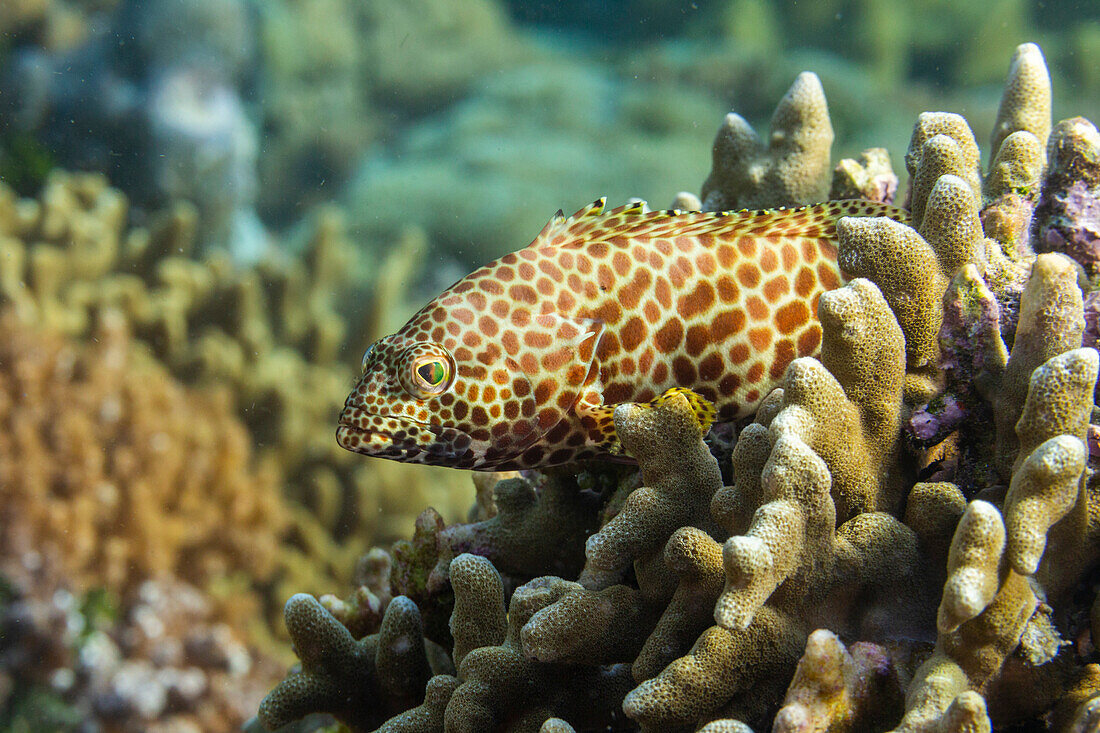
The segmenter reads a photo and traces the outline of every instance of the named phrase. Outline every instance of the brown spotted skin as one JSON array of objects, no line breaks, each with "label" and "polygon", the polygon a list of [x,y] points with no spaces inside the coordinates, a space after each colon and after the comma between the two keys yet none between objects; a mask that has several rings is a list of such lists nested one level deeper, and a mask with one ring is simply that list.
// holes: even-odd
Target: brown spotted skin
[{"label": "brown spotted skin", "polygon": [[[616,458],[612,414],[615,404],[650,401],[672,387],[688,388],[715,404],[720,421],[749,415],[794,358],[817,354],[822,332],[815,316],[819,294],[842,283],[836,262],[835,223],[841,216],[886,216],[905,221],[906,211],[862,201],[839,201],[791,210],[710,213],[644,210],[644,202],[604,212],[602,199],[568,218],[557,214],[529,247],[505,256],[471,273],[424,307],[399,332],[376,342],[364,357],[363,372],[340,417],[337,440],[347,450],[398,460],[481,470],[541,467],[592,458]],[[448,378],[439,394],[424,394],[411,380],[416,366],[433,359],[446,368]]]}]

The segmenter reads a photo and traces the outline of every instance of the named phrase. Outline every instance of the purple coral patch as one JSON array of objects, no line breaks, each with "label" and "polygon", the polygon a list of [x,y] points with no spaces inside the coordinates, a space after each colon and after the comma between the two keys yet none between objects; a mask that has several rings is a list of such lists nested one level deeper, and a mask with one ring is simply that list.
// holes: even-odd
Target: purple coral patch
[{"label": "purple coral patch", "polygon": [[1060,209],[1059,215],[1053,217],[1040,233],[1040,242],[1044,250],[1064,253],[1079,262],[1091,276],[1100,272],[1100,197],[1082,181],[1076,181],[1066,191],[1054,195],[1054,206],[1056,211]]}]

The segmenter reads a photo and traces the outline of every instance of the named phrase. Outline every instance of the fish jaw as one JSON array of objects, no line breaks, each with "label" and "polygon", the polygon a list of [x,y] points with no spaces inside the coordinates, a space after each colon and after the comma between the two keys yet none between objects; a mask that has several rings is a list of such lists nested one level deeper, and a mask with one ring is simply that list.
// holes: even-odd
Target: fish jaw
[{"label": "fish jaw", "polygon": [[423,423],[397,416],[368,413],[360,408],[349,405],[341,413],[336,433],[337,442],[344,449],[360,454],[403,462],[437,465],[450,465],[471,454],[472,440],[469,435],[452,428]]}]

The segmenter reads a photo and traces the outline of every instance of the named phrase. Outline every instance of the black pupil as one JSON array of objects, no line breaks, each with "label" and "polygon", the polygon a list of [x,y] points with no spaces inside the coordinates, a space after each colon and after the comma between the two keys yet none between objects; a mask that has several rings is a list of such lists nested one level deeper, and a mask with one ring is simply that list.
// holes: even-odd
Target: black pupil
[{"label": "black pupil", "polygon": [[421,366],[417,369],[419,376],[426,382],[433,385],[435,381],[434,376],[434,363],[428,363]]}]

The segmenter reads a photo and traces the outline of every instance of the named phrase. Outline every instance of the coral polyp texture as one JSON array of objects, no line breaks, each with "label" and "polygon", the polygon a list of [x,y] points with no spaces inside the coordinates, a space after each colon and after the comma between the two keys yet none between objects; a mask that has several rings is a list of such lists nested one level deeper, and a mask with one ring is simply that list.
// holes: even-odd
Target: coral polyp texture
[{"label": "coral polyp texture", "polygon": [[[1100,711],[1100,603],[1095,592],[1100,546],[1100,493],[1094,469],[1100,447],[1095,398],[1098,370],[1095,223],[1100,200],[1100,135],[1081,117],[1051,125],[1051,83],[1039,47],[1025,43],[1012,59],[984,170],[976,136],[962,116],[944,111],[920,115],[906,155],[908,223],[885,217],[840,218],[838,263],[848,282],[819,296],[820,348],[793,360],[747,420],[711,428],[688,394],[616,407],[614,434],[637,467],[594,463],[481,477],[469,523],[448,526],[434,511],[421,514],[413,539],[394,545],[390,593],[370,593],[372,612],[342,625],[356,599],[321,604],[297,595],[286,610],[302,663],[265,701],[261,718],[273,727],[310,712],[332,712],[354,730],[423,731],[878,731],[955,733],[1047,724],[1064,733],[1095,730]],[[728,116],[714,144],[714,167],[699,196],[680,194],[677,207],[794,206],[822,198],[829,189],[832,129],[821,84],[809,73],[799,76],[773,117],[769,142],[762,142],[739,115]],[[891,202],[898,182],[883,150],[838,163],[831,177],[833,194]],[[391,614],[410,619],[396,634]]]}]

